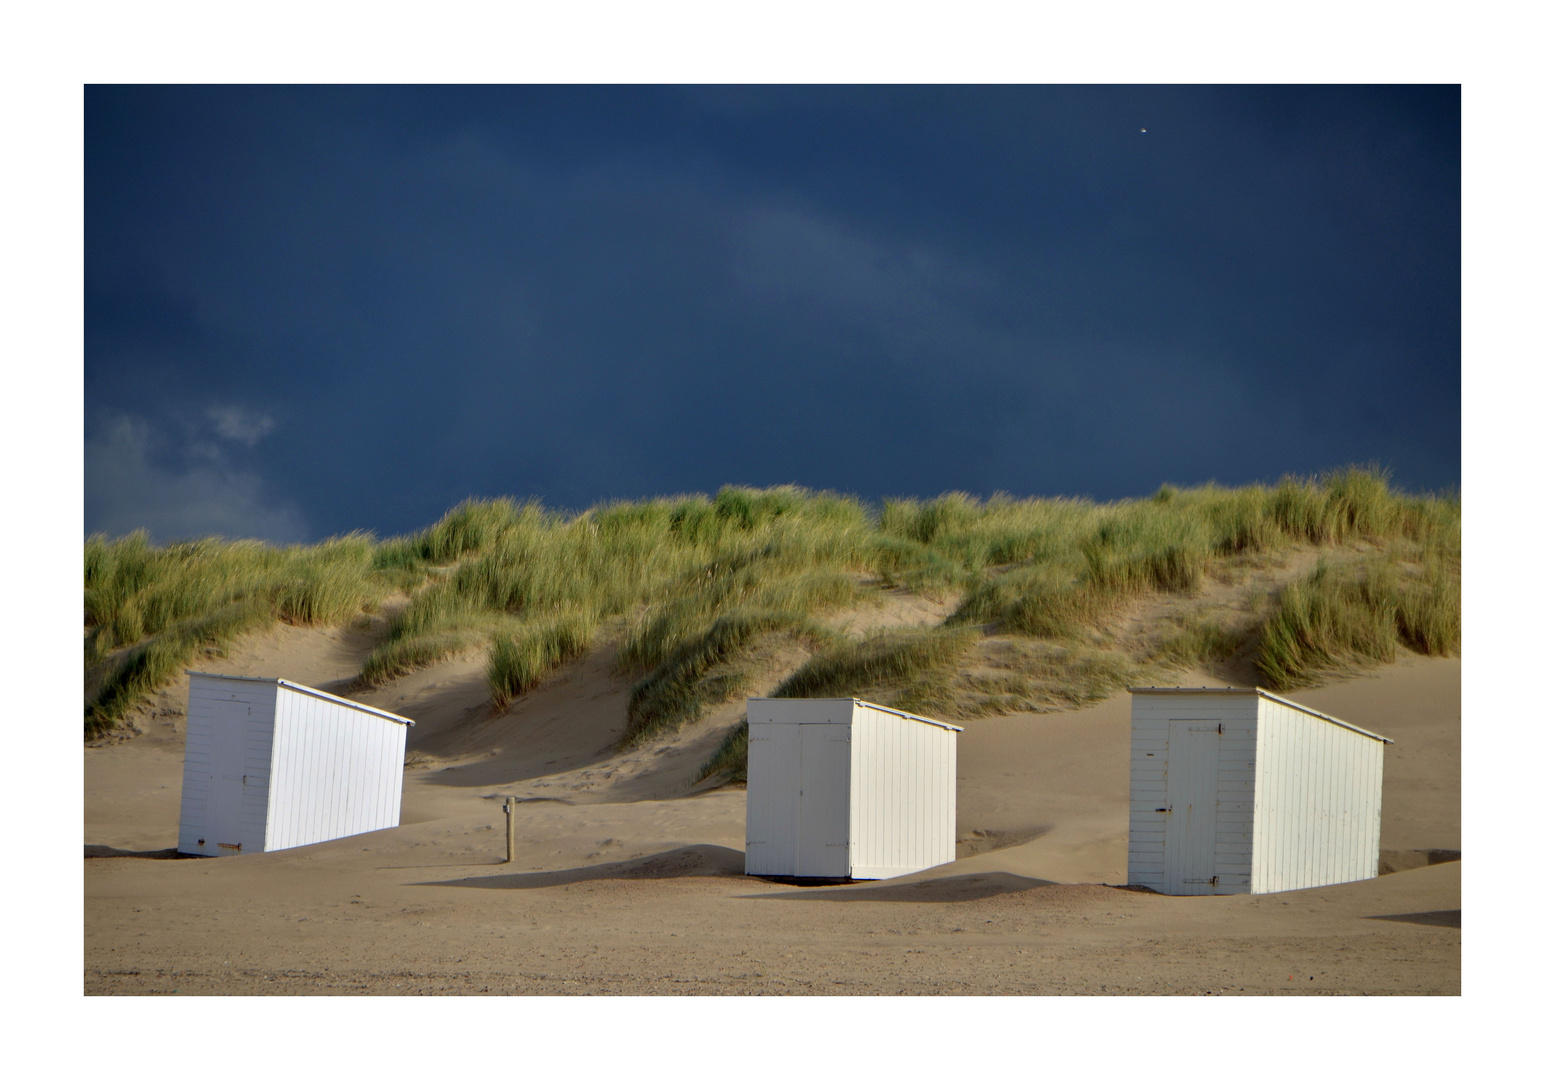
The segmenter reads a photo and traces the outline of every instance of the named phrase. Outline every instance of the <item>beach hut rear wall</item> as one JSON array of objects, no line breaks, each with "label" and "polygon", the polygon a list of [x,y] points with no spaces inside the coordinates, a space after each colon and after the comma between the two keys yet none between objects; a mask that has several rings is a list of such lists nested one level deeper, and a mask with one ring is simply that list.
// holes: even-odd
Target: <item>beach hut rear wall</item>
[{"label": "beach hut rear wall", "polygon": [[1384,745],[1391,740],[1257,688],[1132,688],[1128,883],[1175,895],[1278,892],[1377,877]]},{"label": "beach hut rear wall", "polygon": [[754,875],[875,879],[890,878],[954,860],[956,820],[956,726],[853,699],[752,699],[748,701],[749,738],[747,775],[746,872]]},{"label": "beach hut rear wall", "polygon": [[189,854],[226,855],[279,850],[399,825],[406,735],[411,720],[284,680],[189,672],[190,682],[178,850]]}]

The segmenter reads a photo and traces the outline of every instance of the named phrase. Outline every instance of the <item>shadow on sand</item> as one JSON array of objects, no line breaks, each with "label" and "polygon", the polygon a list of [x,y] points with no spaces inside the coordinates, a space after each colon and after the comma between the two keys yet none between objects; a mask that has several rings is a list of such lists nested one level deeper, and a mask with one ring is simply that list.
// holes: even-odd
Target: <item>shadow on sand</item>
[{"label": "shadow on sand", "polygon": [[84,844],[84,855],[85,859],[100,858],[178,859],[197,859],[203,856],[183,854],[173,848],[140,851],[114,848],[106,845]]},{"label": "shadow on sand", "polygon": [[[632,859],[562,870],[490,875],[414,883],[418,885],[492,889],[541,889],[590,881],[658,880],[684,878],[741,878],[748,881],[772,883],[778,879],[744,877],[744,852],[717,845],[699,844]],[[790,878],[786,883],[799,885],[822,884],[830,887],[786,892],[750,894],[741,898],[828,901],[934,903],[962,902],[1035,889],[1056,883],[1005,872],[988,872],[890,884]]]},{"label": "shadow on sand", "polygon": [[744,855],[741,851],[716,845],[701,844],[688,846],[653,855],[592,866],[550,871],[491,875],[440,881],[419,882],[414,884],[425,885],[496,889],[536,889],[599,880],[637,880],[700,877],[740,877],[744,875]]},{"label": "shadow on sand", "polygon": [[1459,929],[1461,913],[1458,909],[1409,913],[1368,916],[1364,918],[1383,921],[1397,921],[1429,926],[1445,927]]},{"label": "shadow on sand", "polygon": [[1027,891],[1056,883],[1046,880],[1026,877],[1006,872],[988,872],[930,879],[886,885],[855,883],[849,887],[801,891],[797,893],[782,893],[756,894],[745,898],[809,901],[936,903],[949,903],[976,900],[994,896]]}]

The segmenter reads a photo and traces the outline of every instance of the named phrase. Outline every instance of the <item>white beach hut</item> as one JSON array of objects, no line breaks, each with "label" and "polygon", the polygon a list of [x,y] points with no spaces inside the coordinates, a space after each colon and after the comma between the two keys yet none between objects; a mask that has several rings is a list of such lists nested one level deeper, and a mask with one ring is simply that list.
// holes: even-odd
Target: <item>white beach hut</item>
[{"label": "white beach hut", "polygon": [[1129,688],[1132,696],[1128,883],[1174,895],[1270,893],[1377,877],[1384,745],[1391,740],[1257,688],[1149,688]]},{"label": "white beach hut", "polygon": [[399,825],[406,732],[411,720],[282,679],[244,677],[191,672],[178,850],[188,854],[221,855],[273,851]]},{"label": "white beach hut", "polygon": [[748,701],[749,742],[747,774],[746,873],[751,875],[875,879],[894,877],[954,860],[956,816],[956,737],[960,727],[853,699],[752,699]]}]

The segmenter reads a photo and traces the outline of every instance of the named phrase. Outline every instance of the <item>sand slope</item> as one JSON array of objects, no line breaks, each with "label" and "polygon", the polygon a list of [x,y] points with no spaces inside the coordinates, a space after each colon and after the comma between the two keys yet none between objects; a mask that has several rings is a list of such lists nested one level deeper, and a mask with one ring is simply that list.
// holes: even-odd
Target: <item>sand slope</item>
[{"label": "sand slope", "polygon": [[[415,718],[401,828],[283,852],[217,860],[134,857],[175,846],[181,768],[180,721],[172,694],[138,739],[86,749],[85,841],[94,857],[86,859],[85,987],[88,993],[1092,993],[1458,993],[1460,864],[1452,861],[1344,886],[1263,897],[1171,898],[1124,889],[1128,702],[1125,695],[1077,712],[968,721],[959,746],[959,861],[892,881],[807,889],[743,877],[744,788],[690,792],[691,775],[741,708],[727,705],[703,723],[624,754],[613,751],[625,717],[627,687],[603,650],[575,663],[501,716],[489,711],[476,656],[437,665],[359,698]],[[1292,696],[1397,740],[1386,759],[1383,847],[1408,852],[1459,848],[1459,661],[1408,659],[1368,676]],[[340,687],[357,671],[367,633],[284,629],[245,644],[206,668]],[[500,796],[519,798],[517,861],[506,866]]]}]

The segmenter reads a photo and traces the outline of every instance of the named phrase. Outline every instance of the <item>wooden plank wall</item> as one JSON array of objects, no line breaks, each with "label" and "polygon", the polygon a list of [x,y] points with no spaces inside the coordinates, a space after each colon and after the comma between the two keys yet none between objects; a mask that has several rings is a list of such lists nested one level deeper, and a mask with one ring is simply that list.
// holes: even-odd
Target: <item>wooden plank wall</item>
[{"label": "wooden plank wall", "polygon": [[270,772],[269,762],[277,686],[271,683],[225,680],[194,673],[190,678],[179,825],[178,850],[182,853],[216,855],[239,853],[208,843],[200,846],[207,812],[207,801],[211,786],[211,742],[217,701],[246,703],[252,706],[252,714],[245,726],[243,758],[246,781],[242,795],[240,853],[261,852],[264,848]]},{"label": "wooden plank wall", "polygon": [[1310,714],[1271,700],[1262,700],[1259,805],[1255,834],[1254,869],[1257,892],[1272,892],[1320,886],[1377,877],[1378,869],[1383,753],[1383,743]]},{"label": "wooden plank wall", "polygon": [[289,688],[279,688],[273,749],[273,775],[268,812],[267,850],[278,850],[399,825],[407,725]]},{"label": "wooden plank wall", "polygon": [[953,861],[956,829],[956,731],[859,705],[855,710],[852,752],[852,875],[856,878],[887,878]]},{"label": "wooden plank wall", "polygon": [[1162,891],[1165,886],[1165,835],[1168,815],[1158,810],[1168,806],[1169,721],[1184,720],[1221,723],[1215,865],[1219,883],[1202,891],[1220,894],[1251,892],[1252,886],[1251,848],[1255,810],[1255,784],[1256,694],[1132,694],[1132,716],[1128,868],[1128,883]]}]

